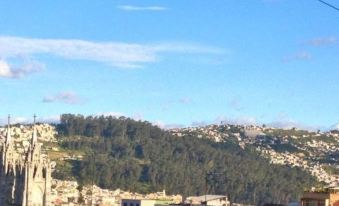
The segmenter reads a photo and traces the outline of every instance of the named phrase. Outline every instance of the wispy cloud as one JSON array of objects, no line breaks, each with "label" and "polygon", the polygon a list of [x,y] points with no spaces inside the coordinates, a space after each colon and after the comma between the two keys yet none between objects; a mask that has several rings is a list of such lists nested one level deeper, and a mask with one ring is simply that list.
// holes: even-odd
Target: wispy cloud
[{"label": "wispy cloud", "polygon": [[329,37],[322,37],[310,39],[311,40],[306,41],[307,44],[314,46],[321,46],[334,45],[338,43],[338,39],[336,37],[332,36],[327,36]]},{"label": "wispy cloud", "polygon": [[121,112],[101,112],[94,115],[95,116],[102,116],[109,117],[109,116],[117,118],[122,117],[127,117],[132,119],[136,121],[144,121],[144,114],[140,112],[135,113],[131,115],[130,116]]},{"label": "wispy cloud", "polygon": [[49,95],[44,97],[42,101],[45,103],[62,102],[60,103],[71,104],[79,104],[84,103],[84,100],[78,96],[78,95],[71,91],[67,91],[65,92],[61,92],[55,95]]},{"label": "wispy cloud", "polygon": [[182,124],[167,124],[162,121],[158,121],[160,120],[152,122],[152,124],[162,129],[167,130],[167,129],[182,128],[186,126]]},{"label": "wispy cloud", "polygon": [[[29,118],[25,117],[11,117],[11,119],[10,123],[13,124],[20,124],[18,123],[24,124],[28,123]],[[0,125],[7,125],[8,121],[7,117],[4,117],[0,118]],[[32,117],[32,121],[33,123],[33,119]]]},{"label": "wispy cloud", "polygon": [[239,111],[244,108],[242,106],[241,103],[241,98],[239,97],[233,97],[228,103],[229,106],[233,109]]},{"label": "wispy cloud", "polygon": [[102,116],[109,117],[109,116],[113,117],[117,117],[126,116],[122,113],[120,112],[100,112],[102,113],[98,113],[95,115],[93,116]]},{"label": "wispy cloud", "polygon": [[282,119],[284,120],[279,120],[273,121],[267,124],[269,126],[274,128],[289,129],[295,128],[305,130],[311,131],[315,131],[319,129],[323,129],[323,127],[317,126],[312,126],[301,123],[292,119]]},{"label": "wispy cloud", "polygon": [[339,123],[335,124],[330,127],[330,130],[338,130],[339,132]]},{"label": "wispy cloud", "polygon": [[[4,59],[11,58],[16,58],[22,56],[46,55],[52,55],[66,59],[94,61],[104,63],[108,63],[114,67],[125,68],[135,68],[142,67],[148,63],[153,63],[159,60],[159,55],[166,53],[204,54],[224,54],[222,49],[196,44],[174,43],[140,44],[135,44],[120,42],[97,42],[74,39],[41,39],[25,38],[4,36],[0,36],[0,43],[1,47],[0,54],[0,58]],[[9,75],[7,66],[3,66],[3,75]]]},{"label": "wispy cloud", "polygon": [[32,61],[28,63],[26,63],[18,67],[14,67],[10,65],[7,61],[3,60],[0,60],[0,77],[7,78],[21,78],[26,76],[40,71],[43,69],[44,65],[40,63]]},{"label": "wispy cloud", "polygon": [[300,51],[298,52],[297,52],[293,54],[289,55],[285,57],[284,57],[282,61],[286,63],[288,62],[295,61],[308,61],[312,59],[312,55],[309,52],[305,51]]},{"label": "wispy cloud", "polygon": [[179,103],[184,104],[188,104],[192,103],[192,99],[188,97],[183,97],[179,99]]},{"label": "wispy cloud", "polygon": [[282,112],[277,115],[277,117],[271,122],[267,123],[268,126],[276,128],[287,129],[295,128],[307,130],[314,131],[315,131],[321,128],[318,126],[313,126],[307,125],[296,120],[288,116],[289,115],[283,112]]},{"label": "wispy cloud", "polygon": [[162,6],[142,6],[126,5],[121,5],[117,7],[120,9],[126,11],[162,11],[167,10],[167,8]]},{"label": "wispy cloud", "polygon": [[254,117],[248,116],[230,117],[220,116],[216,118],[214,122],[217,123],[227,124],[240,125],[257,125],[258,123],[257,119]]}]

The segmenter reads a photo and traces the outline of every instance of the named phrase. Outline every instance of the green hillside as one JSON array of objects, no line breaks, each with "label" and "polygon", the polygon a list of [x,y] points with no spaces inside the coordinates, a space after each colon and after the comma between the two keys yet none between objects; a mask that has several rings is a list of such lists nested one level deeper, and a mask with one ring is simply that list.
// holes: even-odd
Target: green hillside
[{"label": "green hillside", "polygon": [[315,179],[307,173],[299,169],[285,166],[272,165],[266,160],[260,157],[249,148],[243,150],[237,145],[231,142],[225,143],[216,143],[207,139],[201,139],[188,135],[181,137],[173,136],[169,133],[147,122],[136,121],[129,118],[97,117],[66,114],[61,116],[61,123],[57,126],[59,134],[59,144],[64,152],[71,151],[85,154],[84,160],[68,160],[58,164],[57,170],[53,175],[58,178],[68,179],[76,178],[83,184],[89,184],[93,181],[101,187],[114,189],[119,188],[146,193],[166,189],[169,193],[189,195],[205,194],[206,189],[209,194],[228,194],[232,202],[259,204],[268,202],[281,203],[298,200],[299,196],[304,189],[316,184]]}]

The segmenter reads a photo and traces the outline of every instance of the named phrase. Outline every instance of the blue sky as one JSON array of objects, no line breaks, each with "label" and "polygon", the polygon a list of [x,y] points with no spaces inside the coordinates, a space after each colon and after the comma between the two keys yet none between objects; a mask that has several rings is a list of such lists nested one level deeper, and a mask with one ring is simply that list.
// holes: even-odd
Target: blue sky
[{"label": "blue sky", "polygon": [[[267,124],[279,127],[291,126],[326,129],[338,123],[339,106],[339,12],[315,0],[216,0],[212,1],[196,0],[177,0],[79,1],[4,1],[0,5],[0,105],[0,116],[3,122],[8,112],[19,121],[28,121],[34,112],[43,120],[48,121],[63,113],[79,113],[87,115],[109,114],[122,115],[149,121],[162,126],[197,125],[222,121],[245,124]],[[327,0],[331,4],[339,6],[339,1]]]}]

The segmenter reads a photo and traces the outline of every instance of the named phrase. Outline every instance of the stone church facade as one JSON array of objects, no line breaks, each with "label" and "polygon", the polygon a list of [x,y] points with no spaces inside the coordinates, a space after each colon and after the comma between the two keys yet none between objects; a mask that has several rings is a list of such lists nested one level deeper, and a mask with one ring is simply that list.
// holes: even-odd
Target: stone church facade
[{"label": "stone church facade", "polygon": [[9,118],[8,123],[7,134],[5,140],[0,147],[0,151],[1,155],[0,160],[0,206],[52,206],[50,198],[51,194],[51,168],[49,159],[41,155],[41,146],[38,142],[37,137],[37,132],[35,126],[35,119],[34,121],[33,132],[30,145],[21,152],[16,149],[16,145],[13,140],[11,135]]}]

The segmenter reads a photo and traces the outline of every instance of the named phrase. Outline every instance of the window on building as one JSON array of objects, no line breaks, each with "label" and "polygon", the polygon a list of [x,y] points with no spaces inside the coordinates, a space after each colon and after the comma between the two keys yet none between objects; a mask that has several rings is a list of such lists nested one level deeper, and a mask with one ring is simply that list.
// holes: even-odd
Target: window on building
[{"label": "window on building", "polygon": [[125,202],[124,201],[123,206],[127,206],[129,205]]},{"label": "window on building", "polygon": [[302,203],[303,206],[325,206],[325,200],[319,200],[309,199],[305,199],[307,200],[303,200]]}]

